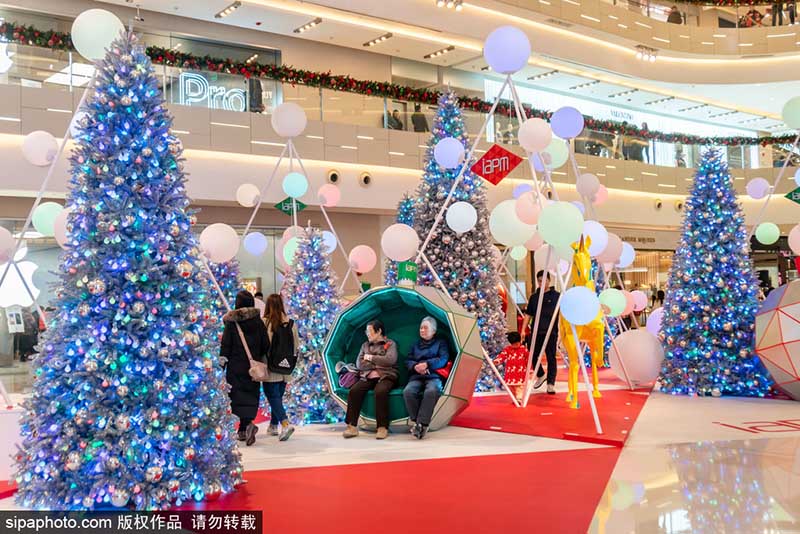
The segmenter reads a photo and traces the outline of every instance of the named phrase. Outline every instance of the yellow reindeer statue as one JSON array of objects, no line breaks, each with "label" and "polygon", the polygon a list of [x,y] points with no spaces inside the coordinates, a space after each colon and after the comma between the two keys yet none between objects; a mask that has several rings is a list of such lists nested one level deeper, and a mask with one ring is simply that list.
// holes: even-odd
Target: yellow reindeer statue
[{"label": "yellow reindeer statue", "polygon": [[[574,326],[578,339],[573,334],[573,326],[560,314],[560,329],[563,343],[568,355],[569,363],[568,383],[569,391],[567,399],[573,409],[579,408],[578,397],[578,375],[580,363],[583,353],[580,349],[580,342],[586,342],[590,350],[592,366],[593,396],[597,398],[601,397],[598,385],[597,367],[603,365],[604,336],[604,323],[602,309],[595,319],[586,325]],[[575,253],[573,259],[571,282],[571,286],[583,286],[589,288],[592,292],[596,291],[595,284],[591,274],[591,258],[588,251],[590,244],[590,238],[583,236],[578,244],[573,246]]]}]

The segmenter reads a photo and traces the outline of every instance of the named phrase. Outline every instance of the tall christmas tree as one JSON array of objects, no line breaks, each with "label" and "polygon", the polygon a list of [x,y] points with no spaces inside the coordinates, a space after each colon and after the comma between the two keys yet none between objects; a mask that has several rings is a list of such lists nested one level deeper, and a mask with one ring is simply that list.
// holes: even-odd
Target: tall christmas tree
[{"label": "tall christmas tree", "polygon": [[758,304],[756,295],[757,283],[749,257],[749,245],[743,216],[734,192],[729,171],[720,151],[711,149],[704,153],[687,201],[681,239],[669,275],[661,334],[665,345],[665,356],[660,381],[662,390],[673,394],[762,396],[769,390],[770,380],[754,351],[754,322]]},{"label": "tall christmas tree", "polygon": [[116,40],[101,63],[71,159],[69,235],[68,250],[61,256],[57,308],[35,363],[35,382],[21,422],[22,445],[17,455],[18,503],[38,509],[92,509],[111,506],[151,509],[231,491],[241,480],[241,457],[231,434],[234,426],[215,336],[210,336],[201,317],[212,314],[213,296],[200,264],[185,187],[181,143],[169,132],[172,124],[148,57],[131,33]]},{"label": "tall christmas tree", "polygon": [[[477,315],[483,345],[491,357],[497,355],[505,345],[505,321],[497,288],[498,276],[491,251],[492,240],[488,224],[490,214],[487,207],[486,195],[482,179],[468,170],[474,161],[464,162],[466,170],[455,192],[452,202],[465,201],[473,205],[477,212],[478,222],[472,230],[458,235],[442,221],[425,252],[452,297],[468,311]],[[423,179],[418,187],[414,227],[421,239],[426,237],[460,169],[442,169],[433,158],[433,149],[440,140],[447,137],[457,138],[467,147],[468,138],[456,95],[450,90],[440,97],[426,156]],[[424,265],[419,265],[418,281],[420,285],[437,286],[434,277]],[[485,367],[477,389],[494,389],[494,380]]]},{"label": "tall christmas tree", "polygon": [[[209,263],[209,266],[217,281],[230,307],[234,308],[235,299],[238,292],[242,287],[240,280],[239,263],[235,258],[227,262],[217,263]],[[214,297],[215,311],[215,315],[218,319],[218,324],[222,325],[222,316],[228,311],[223,300],[216,291]]]},{"label": "tall christmas tree", "polygon": [[[414,222],[415,200],[406,193],[398,204],[396,220],[396,223],[409,225],[413,227]],[[388,258],[386,261],[384,281],[385,285],[393,286],[398,284],[397,262]]]},{"label": "tall christmas tree", "polygon": [[298,248],[284,285],[284,299],[287,304],[288,314],[297,322],[301,356],[295,373],[297,378],[289,384],[289,416],[293,423],[337,422],[343,419],[342,411],[329,394],[321,362],[321,350],[330,327],[341,306],[341,296],[325,248],[322,232],[315,228],[308,228],[299,238]]}]

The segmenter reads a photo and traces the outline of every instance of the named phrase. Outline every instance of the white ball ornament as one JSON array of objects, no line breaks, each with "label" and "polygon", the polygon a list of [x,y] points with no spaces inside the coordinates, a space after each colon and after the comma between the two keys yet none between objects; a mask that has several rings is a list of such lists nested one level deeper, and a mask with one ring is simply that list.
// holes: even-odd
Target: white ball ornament
[{"label": "white ball ornament", "polygon": [[484,42],[483,55],[485,60],[494,71],[500,74],[513,74],[525,67],[531,54],[531,44],[526,34],[521,30],[512,26],[502,26],[491,32]]},{"label": "white ball ornament", "polygon": [[515,200],[509,199],[498,204],[491,213],[489,223],[491,234],[498,242],[507,246],[513,246],[522,244],[532,237],[536,230],[536,226],[523,223],[516,215]]},{"label": "white ball ornament", "polygon": [[260,196],[260,189],[254,184],[247,183],[239,186],[236,192],[236,201],[242,206],[248,208],[256,205]]},{"label": "white ball ornament", "polygon": [[473,229],[477,222],[477,212],[472,204],[464,201],[460,201],[450,205],[446,213],[446,222],[449,228],[459,234],[467,232]]},{"label": "white ball ornament", "polygon": [[296,172],[291,172],[285,176],[282,184],[283,192],[290,197],[296,199],[302,197],[307,192],[309,184],[307,178],[303,174]]},{"label": "white ball ornament", "polygon": [[445,169],[453,169],[459,166],[463,161],[465,154],[465,149],[461,141],[452,137],[448,137],[440,140],[434,148],[434,158],[438,165]]},{"label": "white ball ornament", "polygon": [[236,231],[230,226],[224,223],[215,223],[205,228],[200,236],[200,247],[212,262],[217,263],[227,262],[234,258],[239,249],[239,237]]},{"label": "white ball ornament", "polygon": [[398,223],[388,227],[383,233],[381,241],[381,246],[386,256],[395,261],[402,262],[407,260],[416,254],[419,244],[419,238],[415,230],[411,227],[405,224]]},{"label": "white ball ornament", "polygon": [[755,200],[759,200],[767,196],[770,190],[770,184],[766,179],[758,177],[760,178],[755,178],[749,181],[746,186],[746,190],[749,196]]},{"label": "white ball ornament", "polygon": [[106,50],[125,30],[124,26],[118,17],[109,11],[101,9],[88,9],[77,16],[72,25],[71,34],[72,42],[79,54],[88,60],[95,61],[104,58]]},{"label": "white ball ornament", "polygon": [[292,102],[286,102],[274,108],[271,118],[271,126],[280,137],[293,138],[302,134],[306,127],[307,123],[307,117],[305,112],[302,107]]},{"label": "white ball ornament", "polygon": [[584,116],[574,107],[565,106],[555,111],[551,117],[550,121],[553,132],[558,136],[565,139],[577,137],[583,131],[584,125]]},{"label": "white ball ornament", "polygon": [[609,239],[609,234],[602,224],[593,220],[584,221],[583,236],[590,239],[588,251],[591,257],[597,257],[607,247]]},{"label": "white ball ornament", "polygon": [[584,220],[582,215],[576,207],[568,202],[555,202],[545,206],[540,214],[537,229],[545,242],[556,247],[567,247],[580,239],[583,230]]},{"label": "white ball ornament", "polygon": [[526,247],[521,245],[516,246],[512,247],[509,254],[511,258],[516,261],[520,261],[524,259],[528,256],[528,251]]},{"label": "white ball ornament", "polygon": [[262,232],[250,232],[244,237],[243,243],[245,250],[253,256],[260,256],[268,249],[268,239]]},{"label": "white ball ornament", "polygon": [[620,379],[625,380],[625,374],[622,368],[617,350],[623,357],[628,376],[635,386],[652,382],[658,377],[664,356],[664,350],[658,338],[646,329],[631,329],[617,336],[609,351],[609,360],[612,371]]},{"label": "white ball ornament", "polygon": [[562,296],[561,307],[561,313],[566,320],[575,325],[586,325],[595,319],[600,311],[600,303],[598,297],[595,292],[586,287],[580,286],[574,286],[566,291]]},{"label": "white ball ornament", "polygon": [[635,250],[632,245],[623,241],[622,248],[618,262],[616,266],[619,268],[624,269],[630,266],[634,262],[635,256]]},{"label": "white ball ornament", "polygon": [[552,141],[553,133],[549,124],[541,118],[532,118],[523,122],[519,129],[518,135],[520,145],[529,153],[537,153],[546,149]]},{"label": "white ball ornament", "polygon": [[22,149],[23,155],[27,161],[33,165],[42,167],[50,165],[58,152],[58,143],[52,134],[43,130],[38,130],[30,133],[23,138]]}]

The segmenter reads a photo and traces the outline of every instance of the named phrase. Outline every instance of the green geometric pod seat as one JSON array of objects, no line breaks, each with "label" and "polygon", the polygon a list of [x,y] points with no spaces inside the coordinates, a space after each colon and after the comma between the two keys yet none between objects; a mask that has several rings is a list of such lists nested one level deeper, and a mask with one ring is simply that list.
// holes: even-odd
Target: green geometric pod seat
[{"label": "green geometric pod seat", "polygon": [[[329,388],[338,404],[346,410],[348,389],[339,387],[335,366],[338,362],[355,363],[361,345],[366,341],[365,329],[368,322],[379,318],[386,326],[386,335],[397,343],[399,379],[398,384],[390,393],[390,420],[393,425],[406,424],[408,418],[403,397],[403,388],[407,385],[408,375],[405,362],[410,348],[419,338],[419,324],[424,317],[430,315],[438,322],[436,337],[447,340],[453,365],[449,378],[445,381],[442,395],[435,408],[430,429],[436,430],[447,425],[453,417],[465,409],[471,400],[483,362],[483,353],[476,318],[447,295],[432,287],[377,287],[364,293],[339,313],[330,330],[322,351],[324,369]],[[360,427],[371,429],[376,427],[374,391],[370,391],[363,403],[360,420]]]}]

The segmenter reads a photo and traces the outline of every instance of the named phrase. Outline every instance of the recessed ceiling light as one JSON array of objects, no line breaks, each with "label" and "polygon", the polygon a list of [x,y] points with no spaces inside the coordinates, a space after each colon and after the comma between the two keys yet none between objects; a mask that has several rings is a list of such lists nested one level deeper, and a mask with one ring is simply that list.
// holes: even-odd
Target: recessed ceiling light
[{"label": "recessed ceiling light", "polygon": [[383,35],[382,35],[377,38],[367,42],[363,43],[363,45],[361,46],[367,47],[371,47],[383,42],[387,40],[393,36],[393,34],[391,33],[387,33]]},{"label": "recessed ceiling light", "polygon": [[231,4],[227,7],[214,15],[215,18],[222,18],[226,17],[232,13],[242,5],[242,1],[237,0]]},{"label": "recessed ceiling light", "polygon": [[429,59],[441,56],[454,50],[455,50],[455,46],[451,46],[438,50],[432,53],[428,54],[424,56],[424,59]]},{"label": "recessed ceiling light", "polygon": [[318,17],[313,20],[293,30],[293,33],[302,33],[311,29],[318,25],[323,21]]}]

